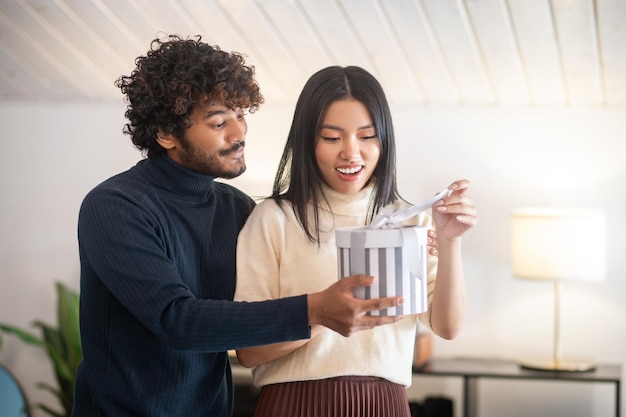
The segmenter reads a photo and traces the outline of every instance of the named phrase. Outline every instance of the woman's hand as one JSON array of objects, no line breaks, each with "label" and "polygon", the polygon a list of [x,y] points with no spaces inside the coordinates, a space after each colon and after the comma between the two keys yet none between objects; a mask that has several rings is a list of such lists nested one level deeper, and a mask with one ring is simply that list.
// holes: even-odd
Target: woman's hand
[{"label": "woman's hand", "polygon": [[459,238],[468,230],[478,223],[477,211],[469,194],[470,181],[463,179],[454,182],[447,188],[453,191],[451,195],[439,201],[433,205],[432,214],[436,229],[436,234],[433,238],[435,244],[431,246],[431,254],[433,249],[437,252],[437,237],[451,240]]},{"label": "woman's hand", "polygon": [[434,256],[438,256],[438,246],[437,237],[434,223],[433,221],[432,229],[428,229],[428,237],[427,244],[429,253]]},{"label": "woman's hand", "polygon": [[436,246],[438,255],[437,277],[429,309],[432,331],[440,337],[450,340],[456,337],[462,328],[466,312],[466,296],[464,275],[461,250],[461,236],[472,227],[477,224],[478,218],[472,199],[469,195],[469,181],[464,179],[453,182],[448,188],[453,191],[449,196],[434,204],[432,208],[432,215],[436,230]]}]

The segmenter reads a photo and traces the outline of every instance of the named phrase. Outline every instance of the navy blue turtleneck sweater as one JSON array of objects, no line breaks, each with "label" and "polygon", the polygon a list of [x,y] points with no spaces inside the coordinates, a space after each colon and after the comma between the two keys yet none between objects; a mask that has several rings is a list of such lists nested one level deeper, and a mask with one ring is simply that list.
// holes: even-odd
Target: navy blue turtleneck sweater
[{"label": "navy blue turtleneck sweater", "polygon": [[233,400],[232,378],[226,350],[309,337],[306,296],[256,303],[232,303],[235,286],[237,235],[254,205],[253,201],[239,190],[183,168],[167,156],[141,160],[135,167],[105,181],[90,192],[84,200],[79,214],[78,233],[81,265],[80,308],[81,331],[84,359],[78,370],[73,417],[149,417],[222,417],[231,416]]}]

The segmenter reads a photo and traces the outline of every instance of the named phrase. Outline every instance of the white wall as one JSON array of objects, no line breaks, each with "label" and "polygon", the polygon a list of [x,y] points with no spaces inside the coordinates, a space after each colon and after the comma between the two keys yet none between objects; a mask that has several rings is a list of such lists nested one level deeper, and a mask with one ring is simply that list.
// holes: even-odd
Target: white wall
[{"label": "white wall", "polygon": [[[468,296],[468,318],[463,333],[454,341],[435,340],[435,356],[473,356],[512,359],[551,355],[552,343],[552,286],[548,283],[517,280],[512,277],[509,264],[509,213],[512,208],[532,205],[589,206],[606,209],[608,220],[608,276],[605,282],[591,284],[568,283],[564,286],[562,335],[564,355],[588,357],[599,362],[624,363],[626,359],[625,257],[626,167],[626,109],[431,109],[395,107],[394,112],[399,153],[398,158],[400,190],[412,202],[432,195],[460,176],[473,181],[473,195],[480,214],[480,223],[464,240]],[[7,103],[0,105],[0,135],[3,145],[0,159],[0,321],[27,326],[36,318],[55,322],[53,282],[59,279],[78,289],[78,259],[76,239],[77,210],[84,195],[100,181],[134,164],[141,157],[122,133],[124,105],[26,104]],[[250,116],[247,152],[248,172],[233,182],[251,195],[267,195],[290,122],[293,106],[267,103],[257,114]],[[34,386],[39,381],[52,382],[52,371],[42,350],[26,348],[12,337],[6,337],[0,360],[19,377],[31,401],[50,401],[50,396]],[[610,416],[612,403],[611,390],[578,389],[574,391],[549,385],[551,399],[539,399],[538,410],[551,410],[556,405],[567,405],[568,416]],[[512,389],[507,384],[486,384],[480,406],[484,417],[501,415]],[[417,395],[440,386],[417,383],[411,392]],[[508,416],[524,415],[507,409]],[[446,390],[452,382],[440,384]]]}]

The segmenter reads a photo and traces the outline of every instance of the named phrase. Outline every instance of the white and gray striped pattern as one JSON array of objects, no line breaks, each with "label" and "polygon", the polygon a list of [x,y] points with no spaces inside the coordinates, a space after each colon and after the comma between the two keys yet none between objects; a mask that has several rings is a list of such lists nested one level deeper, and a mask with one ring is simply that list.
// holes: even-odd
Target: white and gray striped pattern
[{"label": "white and gray striped pattern", "polygon": [[338,274],[340,278],[356,274],[364,274],[376,276],[377,280],[371,287],[359,287],[354,290],[356,297],[362,299],[380,298],[399,295],[404,296],[404,304],[396,307],[370,312],[374,316],[388,316],[414,314],[427,311],[426,227],[406,227],[399,229],[393,229],[373,230],[361,228],[337,228],[338,265]]}]

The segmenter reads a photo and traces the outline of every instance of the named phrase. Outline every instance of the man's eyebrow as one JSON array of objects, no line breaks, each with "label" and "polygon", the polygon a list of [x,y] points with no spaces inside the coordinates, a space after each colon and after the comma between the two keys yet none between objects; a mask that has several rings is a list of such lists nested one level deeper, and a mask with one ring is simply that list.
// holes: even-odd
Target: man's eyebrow
[{"label": "man's eyebrow", "polygon": [[225,115],[229,114],[240,115],[245,115],[245,111],[242,109],[234,109],[217,107],[207,107],[204,111],[203,118],[209,118],[216,115]]},{"label": "man's eyebrow", "polygon": [[212,110],[207,110],[204,115],[205,118],[207,118],[211,117],[215,115],[220,115],[229,112],[229,110],[219,109],[214,109]]}]

